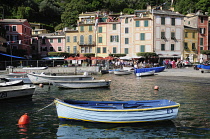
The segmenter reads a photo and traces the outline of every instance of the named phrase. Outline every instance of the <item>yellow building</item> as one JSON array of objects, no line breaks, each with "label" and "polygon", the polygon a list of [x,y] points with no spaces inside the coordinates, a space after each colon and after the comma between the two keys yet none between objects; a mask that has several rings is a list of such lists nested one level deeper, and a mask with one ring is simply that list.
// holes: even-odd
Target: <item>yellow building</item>
[{"label": "yellow building", "polygon": [[198,41],[198,34],[197,29],[192,27],[186,26],[184,28],[184,42],[183,46],[184,46],[183,53],[183,57],[184,61],[185,59],[190,61],[191,62],[199,62],[197,61],[198,53],[198,45],[197,47]]}]

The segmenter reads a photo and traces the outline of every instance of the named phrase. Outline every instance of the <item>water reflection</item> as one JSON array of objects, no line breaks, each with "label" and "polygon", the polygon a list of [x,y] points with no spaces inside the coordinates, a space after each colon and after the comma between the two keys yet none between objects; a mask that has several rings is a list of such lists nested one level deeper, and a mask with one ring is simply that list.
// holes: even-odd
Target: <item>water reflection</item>
[{"label": "water reflection", "polygon": [[127,139],[154,138],[158,137],[159,138],[177,138],[178,136],[176,132],[176,127],[172,121],[168,121],[152,123],[143,123],[123,124],[117,124],[93,123],[85,122],[73,121],[69,121],[67,122],[61,122],[59,125],[57,133],[57,137],[58,139],[71,138],[81,139],[90,138],[123,138]]}]

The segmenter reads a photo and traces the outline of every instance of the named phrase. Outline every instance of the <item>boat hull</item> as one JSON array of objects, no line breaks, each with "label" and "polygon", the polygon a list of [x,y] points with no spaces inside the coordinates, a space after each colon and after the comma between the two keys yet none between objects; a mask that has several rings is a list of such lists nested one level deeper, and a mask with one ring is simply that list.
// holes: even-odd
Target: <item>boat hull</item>
[{"label": "boat hull", "polygon": [[114,71],[114,74],[117,75],[129,75],[133,73],[134,72],[128,71],[123,71],[119,70],[121,71]]},{"label": "boat hull", "polygon": [[112,109],[110,105],[110,109],[88,108],[81,107],[66,103],[60,100],[56,99],[55,101],[58,117],[61,120],[77,120],[93,122],[114,123],[128,123],[143,122],[160,121],[165,120],[169,120],[173,119],[177,117],[179,105],[178,103],[173,105],[164,106],[155,108],[139,108],[131,109],[133,108],[123,109]]},{"label": "boat hull", "polygon": [[79,75],[65,76],[53,76],[49,75],[33,74],[28,74],[28,76],[30,80],[33,84],[51,84],[52,82],[56,82],[71,81],[87,80],[93,80],[94,78],[90,76],[83,75]]},{"label": "boat hull", "polygon": [[88,81],[83,80],[85,81],[78,81],[62,82],[53,82],[53,86],[54,85],[60,88],[76,88],[74,89],[79,88],[98,88],[105,87],[109,87],[111,83],[111,80],[108,81],[104,80],[89,80],[91,81],[87,80]]},{"label": "boat hull", "polygon": [[146,72],[136,73],[136,75],[137,77],[150,76],[154,75],[155,71],[155,70]]},{"label": "boat hull", "polygon": [[165,69],[165,67],[163,66],[159,67],[155,67],[149,68],[142,68],[136,69],[135,68],[134,73],[138,73],[151,71],[155,70],[155,73],[164,71]]},{"label": "boat hull", "polygon": [[20,85],[18,86],[13,86],[5,87],[1,88],[0,93],[0,100],[15,98],[24,97],[31,97],[33,94],[35,90],[35,86],[27,85]]}]

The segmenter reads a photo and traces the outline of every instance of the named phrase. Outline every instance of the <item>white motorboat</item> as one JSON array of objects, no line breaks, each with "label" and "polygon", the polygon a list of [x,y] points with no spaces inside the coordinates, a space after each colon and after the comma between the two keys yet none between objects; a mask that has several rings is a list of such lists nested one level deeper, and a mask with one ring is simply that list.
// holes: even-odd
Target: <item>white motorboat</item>
[{"label": "white motorboat", "polygon": [[19,86],[14,86],[0,87],[1,88],[0,91],[0,100],[7,99],[15,98],[24,97],[32,97],[33,94],[35,90],[35,86],[33,85],[17,85]]},{"label": "white motorboat", "polygon": [[156,70],[151,70],[153,71],[148,71],[136,73],[136,76],[139,77],[146,76],[150,76],[154,75],[155,71]]},{"label": "white motorboat", "polygon": [[23,85],[23,80],[20,80],[10,81],[4,78],[1,78],[2,81],[5,81],[0,83],[0,87],[14,86],[19,85]]},{"label": "white motorboat", "polygon": [[61,76],[47,75],[43,73],[39,74],[30,73],[28,74],[27,74],[29,78],[33,84],[51,84],[52,82],[56,82],[71,81],[89,80],[93,80],[94,78],[91,76],[87,75],[87,73],[84,73],[84,75],[77,75]]},{"label": "white motorboat", "polygon": [[54,85],[60,88],[96,88],[109,87],[111,83],[111,80],[81,80],[79,81],[69,81],[57,82],[53,82],[53,86]]},{"label": "white motorboat", "polygon": [[114,71],[114,74],[117,75],[128,75],[133,73],[133,72],[126,70],[121,70],[117,71]]},{"label": "white motorboat", "polygon": [[48,68],[49,67],[25,67],[21,69],[28,70],[44,70]]}]

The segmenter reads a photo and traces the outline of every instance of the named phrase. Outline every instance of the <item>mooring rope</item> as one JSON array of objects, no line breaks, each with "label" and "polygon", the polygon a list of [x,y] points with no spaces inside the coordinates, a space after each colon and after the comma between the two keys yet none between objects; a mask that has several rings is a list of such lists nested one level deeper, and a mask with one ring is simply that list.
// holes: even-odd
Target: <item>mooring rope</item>
[{"label": "mooring rope", "polygon": [[31,112],[28,113],[31,114],[36,113],[41,111],[54,104],[54,102],[51,103],[44,107],[38,110]]}]

